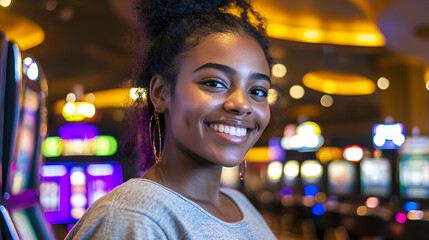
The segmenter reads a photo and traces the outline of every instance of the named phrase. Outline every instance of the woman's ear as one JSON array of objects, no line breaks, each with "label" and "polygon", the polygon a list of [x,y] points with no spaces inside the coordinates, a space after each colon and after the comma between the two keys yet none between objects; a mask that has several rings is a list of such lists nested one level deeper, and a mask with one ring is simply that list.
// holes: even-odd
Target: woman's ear
[{"label": "woman's ear", "polygon": [[149,90],[150,98],[154,106],[154,107],[158,113],[163,113],[167,111],[169,104],[170,97],[169,90],[169,86],[166,81],[161,75],[157,74],[155,74],[152,78],[150,82]]}]

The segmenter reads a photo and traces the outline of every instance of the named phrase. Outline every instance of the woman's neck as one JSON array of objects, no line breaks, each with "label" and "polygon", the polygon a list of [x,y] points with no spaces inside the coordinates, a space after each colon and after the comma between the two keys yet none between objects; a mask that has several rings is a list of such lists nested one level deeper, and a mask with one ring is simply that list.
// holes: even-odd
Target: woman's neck
[{"label": "woman's neck", "polygon": [[210,163],[196,155],[192,155],[178,148],[170,148],[165,150],[160,162],[150,169],[144,178],[157,182],[196,202],[201,202],[210,203],[215,205],[219,204],[219,199],[220,179],[222,168],[221,166]]}]

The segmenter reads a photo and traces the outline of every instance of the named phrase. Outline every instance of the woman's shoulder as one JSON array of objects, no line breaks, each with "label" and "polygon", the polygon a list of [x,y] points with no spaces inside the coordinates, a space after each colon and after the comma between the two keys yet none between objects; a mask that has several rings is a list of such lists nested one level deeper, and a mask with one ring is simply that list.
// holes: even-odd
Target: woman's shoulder
[{"label": "woman's shoulder", "polygon": [[94,203],[92,207],[98,208],[101,207],[108,207],[125,210],[140,212],[147,212],[147,209],[153,209],[159,207],[163,207],[171,201],[171,199],[176,197],[175,195],[170,193],[170,192],[160,185],[151,181],[145,179],[139,178],[133,178],[122,184],[117,187],[109,193],[104,196]]}]

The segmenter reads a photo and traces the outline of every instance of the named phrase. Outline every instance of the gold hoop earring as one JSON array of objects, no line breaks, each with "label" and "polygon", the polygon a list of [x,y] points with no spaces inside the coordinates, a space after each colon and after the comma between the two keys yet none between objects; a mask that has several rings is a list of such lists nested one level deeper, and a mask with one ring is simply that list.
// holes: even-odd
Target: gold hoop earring
[{"label": "gold hoop earring", "polygon": [[[151,116],[149,124],[149,130],[150,140],[152,144],[154,156],[157,164],[159,162],[161,157],[162,149],[161,133],[160,124],[157,111],[155,110],[153,115]],[[159,149],[159,153],[157,155],[157,150],[155,140],[155,131],[156,127],[158,130]],[[154,127],[154,132],[152,132],[152,120],[155,119],[156,123],[156,124]]]},{"label": "gold hoop earring", "polygon": [[247,162],[245,157],[244,159],[239,165],[239,172],[240,180],[243,181],[244,179],[244,177],[245,171],[247,167]]}]

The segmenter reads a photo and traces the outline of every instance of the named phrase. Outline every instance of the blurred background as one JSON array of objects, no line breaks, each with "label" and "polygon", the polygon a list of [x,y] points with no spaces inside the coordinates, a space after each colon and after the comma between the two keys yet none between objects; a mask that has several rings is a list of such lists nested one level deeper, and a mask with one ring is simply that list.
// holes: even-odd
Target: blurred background
[{"label": "blurred background", "polygon": [[[429,2],[425,0],[254,0],[254,6],[267,20],[274,66],[269,100],[272,112],[271,122],[260,140],[247,156],[248,164],[244,181],[240,181],[238,168],[225,169],[222,179],[223,185],[236,188],[246,194],[261,212],[279,239],[425,239],[429,216],[429,111],[429,18],[426,12]],[[134,23],[131,0],[84,1],[80,0],[0,0],[1,66],[0,118],[2,168],[1,175],[2,198],[0,207],[3,237],[12,239],[18,236],[22,239],[62,239],[91,203],[124,181],[137,176],[136,158],[123,143],[129,124],[126,120],[128,106],[138,98],[145,98],[146,90],[130,88],[133,42],[138,38],[132,30]]]}]

